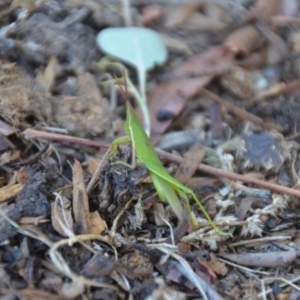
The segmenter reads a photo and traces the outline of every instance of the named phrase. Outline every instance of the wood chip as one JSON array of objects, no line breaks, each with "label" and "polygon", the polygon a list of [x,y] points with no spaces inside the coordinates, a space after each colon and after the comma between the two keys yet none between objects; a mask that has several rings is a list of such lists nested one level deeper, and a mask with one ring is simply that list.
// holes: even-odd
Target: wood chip
[{"label": "wood chip", "polygon": [[88,198],[84,181],[83,180],[83,171],[79,162],[79,161],[75,160],[73,167],[73,210],[75,222],[79,227],[79,234],[89,234],[91,231],[89,207]]}]

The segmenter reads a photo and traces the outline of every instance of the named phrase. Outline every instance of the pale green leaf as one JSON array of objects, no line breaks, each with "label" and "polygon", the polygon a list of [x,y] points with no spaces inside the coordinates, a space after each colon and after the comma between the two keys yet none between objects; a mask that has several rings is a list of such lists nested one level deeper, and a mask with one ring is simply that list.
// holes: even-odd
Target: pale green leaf
[{"label": "pale green leaf", "polygon": [[130,27],[126,27],[124,28],[108,28],[101,31],[97,37],[97,43],[100,49],[105,53],[131,65],[139,71],[147,72],[149,70],[155,67],[155,65],[161,65],[165,63],[167,59],[167,51],[159,36],[155,31],[146,28]]},{"label": "pale green leaf", "polygon": [[145,120],[145,126],[148,134],[150,131],[150,124],[149,115],[146,103],[146,73],[157,65],[161,65],[165,63],[167,59],[167,51],[158,34],[154,31],[146,28],[130,27],[126,27],[124,28],[110,28],[102,30],[97,37],[97,44],[102,52],[103,52],[114,58],[126,63],[134,67],[138,74],[139,84],[142,101],[140,104]]}]

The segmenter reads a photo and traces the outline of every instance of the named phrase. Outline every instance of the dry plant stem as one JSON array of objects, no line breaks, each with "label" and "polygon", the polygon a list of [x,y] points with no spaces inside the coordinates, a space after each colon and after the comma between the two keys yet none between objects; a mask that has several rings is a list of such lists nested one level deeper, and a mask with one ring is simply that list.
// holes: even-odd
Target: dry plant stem
[{"label": "dry plant stem", "polygon": [[264,23],[260,21],[261,22],[256,22],[255,26],[263,35],[269,42],[273,44],[280,53],[280,54],[282,57],[283,58],[287,58],[289,55],[289,51],[287,46],[283,39],[278,35],[271,31]]},{"label": "dry plant stem", "polygon": [[48,150],[49,146],[49,144],[46,144],[39,152],[33,155],[22,161],[15,164],[16,167],[20,167],[25,166],[29,164],[32,164],[38,160],[42,155],[43,154]]},{"label": "dry plant stem", "polygon": [[91,179],[86,189],[87,194],[89,194],[97,181],[99,179],[100,173],[103,167],[103,165],[108,157],[110,150],[108,150],[103,157]]},{"label": "dry plant stem", "polygon": [[296,91],[300,89],[300,81],[299,79],[295,79],[297,80],[294,80],[288,83],[286,83],[285,87],[282,92],[283,93],[291,93]]},{"label": "dry plant stem", "polygon": [[[238,174],[237,173],[229,172],[206,165],[200,164],[197,170],[220,177],[228,178],[232,180],[239,181],[249,184],[255,185],[279,193],[281,193],[300,198],[300,191],[298,190],[275,184],[261,180]],[[42,139],[50,141],[58,141],[63,142],[76,143],[88,146],[110,149],[110,143],[101,142],[93,141],[81,138],[56,134],[49,133],[38,131],[31,129],[26,129],[23,133],[26,140],[35,139]],[[182,157],[179,157],[156,148],[156,150],[160,157],[169,161],[179,164],[183,161]]]},{"label": "dry plant stem", "polygon": [[276,130],[282,133],[283,129],[280,125],[279,126],[269,123],[264,122],[261,118],[259,118],[236,106],[222,99],[222,98],[215,94],[205,89],[200,90],[204,95],[208,97],[215,102],[224,107],[229,111],[237,116],[243,120],[246,120],[258,125],[265,129],[272,130]]},{"label": "dry plant stem", "polygon": [[[282,281],[285,283],[279,284],[280,288],[284,288],[285,286],[289,285],[295,288],[295,289],[300,291],[299,287],[292,283],[299,281],[300,280],[300,276],[297,277],[289,281],[281,277],[272,277],[263,279],[262,282],[269,281]],[[262,293],[258,294],[259,299],[260,298],[272,292],[273,290],[272,288],[268,288],[265,292],[266,293]]]},{"label": "dry plant stem", "polygon": [[218,260],[227,264],[234,267],[238,268],[251,275],[252,275],[252,273],[257,274],[268,275],[269,277],[270,273],[269,272],[265,272],[257,270],[254,270],[240,265],[229,261],[222,258],[218,257]]},{"label": "dry plant stem", "polygon": [[[226,171],[209,166],[208,165],[200,164],[197,170],[220,177],[227,178],[233,180],[240,181],[249,184],[253,184],[261,187],[267,189],[280,193],[284,193],[296,197],[300,197],[300,191],[298,190],[275,184],[261,180],[242,175],[235,173]],[[182,158],[163,151],[158,149],[156,149],[160,157],[179,164],[182,162]]]},{"label": "dry plant stem", "polygon": [[249,244],[252,246],[254,245],[252,244],[256,244],[269,243],[275,241],[284,240],[288,240],[292,238],[293,237],[287,236],[273,236],[275,237],[270,236],[272,237],[256,238],[258,239],[245,240],[230,244],[230,247],[234,247],[243,246]]},{"label": "dry plant stem", "polygon": [[41,217],[24,217],[18,220],[18,224],[23,225],[31,225],[38,226],[39,224],[48,223],[50,222],[50,219],[47,219],[43,216],[39,216]]},{"label": "dry plant stem", "polygon": [[114,220],[113,223],[111,230],[111,237],[114,239],[116,235],[117,228],[118,222],[120,218],[128,208],[131,203],[134,199],[135,198],[131,198],[126,204],[124,207],[118,214]]},{"label": "dry plant stem", "polygon": [[132,26],[132,23],[130,11],[130,0],[122,0],[123,10],[123,14],[125,26]]},{"label": "dry plant stem", "polygon": [[300,26],[300,20],[299,18],[286,16],[280,15],[276,15],[278,16],[273,16],[271,19],[271,24],[274,26],[278,28],[282,27],[289,26],[293,25]]},{"label": "dry plant stem", "polygon": [[226,66],[222,67],[212,67],[211,69],[205,70],[190,71],[172,72],[164,74],[159,76],[160,81],[169,81],[178,79],[182,79],[193,78],[203,76],[218,76],[223,75],[230,72],[234,70],[235,66]]},{"label": "dry plant stem", "polygon": [[41,139],[49,141],[56,141],[63,142],[72,143],[93,147],[102,148],[106,148],[106,149],[110,148],[110,143],[102,142],[98,141],[94,141],[82,138],[75,137],[71,136],[52,133],[34,130],[29,128],[23,132],[25,139],[29,140],[34,139]]}]

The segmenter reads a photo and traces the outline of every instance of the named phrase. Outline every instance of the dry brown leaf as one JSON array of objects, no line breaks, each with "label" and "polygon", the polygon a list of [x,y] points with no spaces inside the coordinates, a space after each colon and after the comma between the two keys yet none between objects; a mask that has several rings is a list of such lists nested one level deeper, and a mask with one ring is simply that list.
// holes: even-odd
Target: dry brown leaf
[{"label": "dry brown leaf", "polygon": [[86,155],[86,159],[83,165],[83,166],[87,168],[87,170],[90,174],[94,174],[96,171],[99,165],[100,161],[97,159],[91,156]]},{"label": "dry brown leaf", "polygon": [[20,158],[20,153],[21,153],[20,151],[10,152],[12,151],[8,151],[4,153],[0,156],[0,163],[3,164],[16,161],[17,160]]},{"label": "dry brown leaf", "polygon": [[44,71],[37,74],[36,81],[44,88],[46,92],[50,92],[51,88],[54,83],[55,79],[55,70],[58,63],[58,61],[56,57],[52,56],[48,62],[48,63]]},{"label": "dry brown leaf", "polygon": [[140,251],[134,250],[135,251],[124,255],[118,262],[117,268],[120,273],[126,276],[130,279],[134,280],[135,279],[142,279],[151,277],[153,270],[153,265],[148,257],[145,256],[140,253]]},{"label": "dry brown leaf", "polygon": [[160,36],[163,42],[168,49],[172,49],[171,50],[180,54],[181,53],[185,55],[189,55],[189,56],[193,54],[191,50],[187,44],[181,39],[171,37],[165,34],[160,34]]},{"label": "dry brown leaf", "polygon": [[[178,115],[183,108],[186,101],[190,98],[194,96],[213,79],[213,75],[208,75],[195,78],[176,79],[170,82],[160,84],[154,91],[149,94],[149,110],[151,114],[151,122],[152,126],[151,139],[155,145],[160,140],[161,136],[170,125],[173,118],[168,120],[160,121],[156,118],[159,112],[164,111],[171,113],[174,117]],[[192,57],[177,68],[173,73],[190,72],[201,70],[209,70],[219,68],[225,68],[230,67],[234,64],[233,57],[222,47],[214,47],[204,53],[199,54]]]},{"label": "dry brown leaf", "polygon": [[25,184],[27,182],[29,177],[27,171],[25,167],[22,167],[21,169],[16,172],[16,182],[18,183]]},{"label": "dry brown leaf", "polygon": [[134,224],[134,228],[141,228],[142,224],[144,224],[146,221],[145,213],[144,212],[144,208],[142,204],[142,199],[143,198],[139,197],[135,205],[134,206],[134,215],[132,220]]},{"label": "dry brown leaf", "polygon": [[181,254],[185,254],[191,252],[191,244],[186,242],[180,242],[177,244],[178,250],[178,252]]},{"label": "dry brown leaf", "polygon": [[90,223],[91,227],[90,228],[91,234],[100,234],[108,228],[106,223],[105,220],[102,219],[98,211],[93,211],[95,212],[90,213]]},{"label": "dry brown leaf", "polygon": [[171,6],[165,10],[166,19],[165,24],[166,27],[171,28],[176,28],[180,25],[188,21],[197,9],[199,5],[183,5],[185,6],[179,5],[173,5]]},{"label": "dry brown leaf", "polygon": [[201,32],[205,31],[205,32],[209,31],[210,32],[217,32],[225,29],[226,24],[222,22],[215,20],[200,13],[196,12],[186,21],[178,26],[177,27],[184,30],[187,30],[195,32]]},{"label": "dry brown leaf", "polygon": [[186,152],[183,158],[183,162],[180,165],[176,172],[175,177],[178,181],[184,184],[188,182],[189,180],[193,175],[204,158],[206,152],[205,147],[199,144],[195,144]]},{"label": "dry brown leaf", "polygon": [[83,178],[83,171],[79,162],[79,161],[75,160],[73,167],[73,209],[74,219],[77,226],[78,224],[78,229],[80,234],[89,234],[91,231],[89,207],[88,196],[86,190],[85,184]]},{"label": "dry brown leaf", "polygon": [[250,197],[245,197],[247,198],[242,199],[238,205],[238,208],[235,214],[236,218],[241,221],[244,220],[250,208],[251,207],[254,200],[254,199]]},{"label": "dry brown leaf", "polygon": [[13,127],[4,122],[5,121],[0,120],[0,134],[4,136],[6,136],[16,133],[17,130]]},{"label": "dry brown leaf", "polygon": [[223,276],[227,274],[228,272],[228,268],[227,268],[225,263],[219,261],[217,257],[214,253],[210,253],[210,256],[211,260],[207,261],[207,263],[214,271],[216,273]]},{"label": "dry brown leaf", "polygon": [[257,74],[242,68],[236,67],[235,69],[230,72],[222,76],[221,81],[222,86],[233,94],[243,99],[248,99],[254,96],[256,92],[257,88],[256,79],[255,75],[257,75]]},{"label": "dry brown leaf", "polygon": [[217,278],[217,276],[216,274],[209,264],[209,262],[199,257],[196,258],[197,262],[196,264],[194,261],[193,265],[195,268],[196,273],[202,278],[206,281],[209,274],[209,281],[213,282],[212,283],[216,282]]},{"label": "dry brown leaf", "polygon": [[87,154],[85,154],[85,160],[82,164],[82,165],[89,173],[93,175],[95,172],[99,171],[98,168],[99,168],[99,164],[103,164],[106,160],[105,156],[106,157],[107,150],[105,149],[99,149],[99,150],[96,157],[91,156]]},{"label": "dry brown leaf", "polygon": [[211,123],[210,127],[211,131],[211,137],[213,140],[217,140],[225,138],[224,137],[224,133],[223,118],[222,109],[221,105],[220,105],[216,103],[212,103],[210,106],[210,117]]},{"label": "dry brown leaf", "polygon": [[[64,203],[64,207],[61,207],[57,200],[51,204],[51,220],[53,228],[58,232],[61,236],[68,237],[70,232],[73,233],[73,222],[72,213],[70,209],[67,204],[66,206]],[[63,201],[68,201],[67,199],[63,198],[62,197]]]},{"label": "dry brown leaf", "polygon": [[12,3],[12,7],[14,8],[18,8],[22,7],[27,14],[28,14],[34,11],[41,3],[42,2],[33,1],[35,0],[27,1],[17,0],[13,0]]},{"label": "dry brown leaf", "polygon": [[85,285],[78,280],[77,281],[67,282],[64,283],[62,287],[61,294],[65,297],[69,299],[74,299],[83,293],[85,289]]},{"label": "dry brown leaf", "polygon": [[217,188],[215,189],[221,188],[223,184],[221,180],[218,178],[199,177],[193,177],[188,181],[187,186],[193,190],[202,186],[211,186]]},{"label": "dry brown leaf", "polygon": [[18,220],[18,224],[27,225],[35,225],[35,226],[39,224],[46,223],[50,222],[50,220],[42,216],[38,217],[24,217]]},{"label": "dry brown leaf", "polygon": [[156,21],[160,19],[163,15],[164,9],[163,11],[163,6],[156,4],[152,4],[154,5],[148,5],[142,9],[142,21],[145,26],[147,26]]},{"label": "dry brown leaf", "polygon": [[23,189],[24,185],[19,183],[11,185],[8,185],[4,187],[0,188],[0,202],[3,202],[10,199],[11,198],[15,196]]},{"label": "dry brown leaf", "polygon": [[18,183],[17,180],[17,172],[15,171],[11,177],[10,176],[9,180],[6,185],[9,185],[7,186],[12,185],[13,185],[17,183]]},{"label": "dry brown leaf", "polygon": [[[267,0],[269,1],[261,0],[257,0],[255,3],[254,7],[252,8],[252,12],[256,17],[261,18],[264,22],[268,22],[271,17],[278,14],[285,14],[286,9],[285,8],[286,4],[284,3],[288,2],[285,0]],[[287,0],[291,3],[295,1],[296,0]]]},{"label": "dry brown leaf", "polygon": [[254,26],[250,25],[249,26],[245,26],[236,30],[229,35],[223,44],[224,47],[229,50],[236,55],[240,56],[241,57],[247,57],[253,52],[263,45],[265,41],[265,40],[259,32]]},{"label": "dry brown leaf", "polygon": [[64,197],[72,193],[73,190],[73,186],[71,185],[65,185],[65,186],[56,190],[56,192],[60,194],[60,195]]},{"label": "dry brown leaf", "polygon": [[159,202],[158,202],[152,207],[154,208],[153,213],[154,211],[154,217],[155,225],[159,227],[164,225],[166,224],[164,220],[162,220],[163,217],[166,221],[167,218],[165,214],[165,210],[163,204]]}]

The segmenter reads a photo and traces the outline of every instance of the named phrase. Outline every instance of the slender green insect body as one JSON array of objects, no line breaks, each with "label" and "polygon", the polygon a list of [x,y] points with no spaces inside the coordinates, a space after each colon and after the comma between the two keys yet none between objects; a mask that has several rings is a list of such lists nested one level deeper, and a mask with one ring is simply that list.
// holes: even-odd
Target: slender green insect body
[{"label": "slender green insect body", "polygon": [[168,201],[177,216],[181,220],[183,216],[181,205],[177,195],[178,195],[185,200],[190,216],[191,214],[191,210],[188,196],[192,197],[198,205],[212,228],[220,234],[229,235],[219,230],[215,224],[211,219],[207,212],[193,191],[182,184],[166,172],[150,140],[138,119],[133,108],[130,103],[128,96],[127,87],[125,78],[125,92],[123,96],[126,103],[126,119],[125,132],[129,135],[117,139],[112,142],[112,152],[115,152],[117,145],[128,142],[132,143],[134,153],[139,161],[146,166],[159,197],[163,201]]},{"label": "slender green insect body", "polygon": [[163,201],[168,201],[168,199],[173,199],[169,203],[179,219],[182,219],[182,208],[179,200],[169,179],[175,179],[166,172],[152,144],[150,140],[137,118],[133,108],[128,100],[126,103],[126,113],[127,117],[126,122],[126,132],[130,137],[133,149],[135,154],[139,161],[145,165],[149,172],[150,177],[152,180],[159,197]]}]

